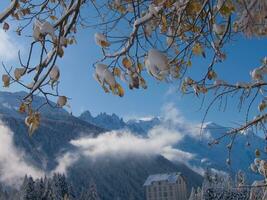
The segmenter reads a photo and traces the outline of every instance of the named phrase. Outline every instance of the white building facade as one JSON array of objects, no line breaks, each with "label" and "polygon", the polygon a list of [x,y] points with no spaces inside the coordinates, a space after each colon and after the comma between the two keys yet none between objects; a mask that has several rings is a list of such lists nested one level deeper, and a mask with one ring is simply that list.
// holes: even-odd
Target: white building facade
[{"label": "white building facade", "polygon": [[187,199],[187,195],[186,182],[184,178],[181,174],[182,173],[170,173],[166,174],[160,174],[150,175],[147,179],[144,184],[145,190],[146,200],[185,200]]}]

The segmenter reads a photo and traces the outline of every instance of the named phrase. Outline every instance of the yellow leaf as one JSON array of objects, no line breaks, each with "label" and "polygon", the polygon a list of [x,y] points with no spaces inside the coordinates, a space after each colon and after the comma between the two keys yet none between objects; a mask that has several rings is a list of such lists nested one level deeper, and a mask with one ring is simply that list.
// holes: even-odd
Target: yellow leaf
[{"label": "yellow leaf", "polygon": [[116,67],[113,69],[113,74],[116,76],[120,77],[121,73],[120,69]]},{"label": "yellow leaf", "polygon": [[143,69],[143,65],[140,63],[138,63],[137,66],[138,73],[140,73]]},{"label": "yellow leaf", "polygon": [[203,53],[203,49],[200,43],[195,43],[195,44],[192,49],[192,52],[196,55],[201,55]]},{"label": "yellow leaf", "polygon": [[117,9],[120,13],[124,14],[126,12],[126,8],[124,6],[120,5],[116,7],[118,8]]},{"label": "yellow leaf", "polygon": [[205,86],[199,86],[199,91],[203,93],[204,94],[205,94],[209,91],[208,90]]},{"label": "yellow leaf", "polygon": [[14,76],[16,80],[19,80],[24,74],[26,70],[25,68],[16,68],[14,71]]},{"label": "yellow leaf", "polygon": [[167,19],[165,15],[162,15],[162,21],[161,32],[164,32],[162,33],[167,32]]},{"label": "yellow leaf", "polygon": [[255,151],[255,155],[256,157],[260,157],[260,153],[259,149],[256,149]]},{"label": "yellow leaf", "polygon": [[124,57],[122,61],[122,65],[126,68],[128,69],[132,67],[132,63],[130,59],[126,57]]},{"label": "yellow leaf", "polygon": [[226,0],[223,5],[220,9],[219,12],[220,10],[221,15],[225,16],[229,16],[231,13],[235,11],[235,8],[232,1],[230,0]]},{"label": "yellow leaf", "polygon": [[188,60],[188,62],[186,64],[187,67],[191,67],[192,65],[192,64],[191,60]]},{"label": "yellow leaf", "polygon": [[55,21],[56,20],[58,19],[55,15],[51,15],[50,18]]},{"label": "yellow leaf", "polygon": [[10,27],[8,23],[4,22],[3,27],[4,32],[5,31],[9,30]]},{"label": "yellow leaf", "polygon": [[5,87],[9,87],[10,83],[10,78],[8,74],[4,74],[3,76],[2,74],[2,79],[4,86]]},{"label": "yellow leaf", "polygon": [[166,0],[164,4],[166,8],[171,8],[173,4],[175,1],[173,0],[167,0],[167,2]]},{"label": "yellow leaf", "polygon": [[141,85],[143,89],[147,89],[147,85],[145,81],[141,76],[139,79],[140,85]]},{"label": "yellow leaf", "polygon": [[267,106],[267,105],[266,101],[262,101],[259,105],[258,108],[261,113]]},{"label": "yellow leaf", "polygon": [[28,115],[25,119],[25,123],[28,127],[29,134],[31,137],[34,132],[35,131],[37,130],[40,124],[40,114],[37,112],[31,113],[33,112],[29,112],[29,117]]},{"label": "yellow leaf", "polygon": [[30,14],[31,12],[30,8],[25,8],[27,9],[22,9],[21,12],[24,16]]},{"label": "yellow leaf", "polygon": [[217,75],[215,71],[211,70],[208,72],[208,79],[210,80],[214,79],[213,80],[217,78]]},{"label": "yellow leaf", "polygon": [[67,97],[65,96],[59,96],[57,101],[57,105],[60,107],[62,107],[66,105],[67,101]]},{"label": "yellow leaf", "polygon": [[68,44],[72,45],[73,44],[77,44],[77,42],[74,36],[72,36],[72,37],[68,39]]},{"label": "yellow leaf", "polygon": [[58,56],[62,58],[64,55],[64,49],[61,47],[60,47],[57,52]]},{"label": "yellow leaf", "polygon": [[105,48],[110,46],[110,43],[107,41],[101,40],[100,43],[101,47]]},{"label": "yellow leaf", "polygon": [[12,13],[12,16],[17,20],[21,19],[20,18],[18,13],[16,12],[17,13]]},{"label": "yellow leaf", "polygon": [[202,5],[199,1],[194,0],[192,1],[193,0],[189,1],[189,2],[186,8],[187,13],[191,15],[196,14],[201,11]]},{"label": "yellow leaf", "polygon": [[21,103],[21,104],[19,108],[19,112],[21,113],[25,113],[26,109],[26,104],[25,103]]},{"label": "yellow leaf", "polygon": [[122,87],[120,86],[122,85],[117,84],[118,95],[121,97],[125,96],[124,95],[124,91]]}]

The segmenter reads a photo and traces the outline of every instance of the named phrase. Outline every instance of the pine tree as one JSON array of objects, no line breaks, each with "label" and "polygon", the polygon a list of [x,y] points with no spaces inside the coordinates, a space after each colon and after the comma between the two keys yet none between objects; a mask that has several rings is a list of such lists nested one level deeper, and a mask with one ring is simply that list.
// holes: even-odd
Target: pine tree
[{"label": "pine tree", "polygon": [[80,194],[79,200],[85,200],[87,195],[87,192],[83,187],[82,190]]},{"label": "pine tree", "polygon": [[100,200],[99,196],[97,192],[96,184],[95,184],[92,180],[88,190],[84,190],[83,188],[80,198],[80,200]]},{"label": "pine tree", "polygon": [[67,184],[65,175],[58,174],[54,174],[52,181],[52,188],[53,198],[56,200],[63,200],[66,194],[68,197],[68,184]]},{"label": "pine tree", "polygon": [[202,191],[200,187],[198,187],[197,190],[196,196],[196,200],[202,200]]},{"label": "pine tree", "polygon": [[72,184],[68,184],[68,199],[71,200],[77,200],[76,197],[75,192],[74,194],[74,190]]},{"label": "pine tree", "polygon": [[189,199],[190,200],[196,200],[196,196],[195,189],[193,186],[191,192]]},{"label": "pine tree", "polygon": [[29,177],[25,176],[23,183],[21,187],[20,198],[22,200],[36,200],[36,195],[35,191],[33,178],[31,177],[27,178]]},{"label": "pine tree", "polygon": [[0,183],[0,200],[7,200],[8,199],[8,195],[6,191],[4,189],[2,185]]},{"label": "pine tree", "polygon": [[51,184],[51,180],[47,179],[47,176],[46,178],[45,176],[44,181],[45,190],[41,198],[43,200],[53,200],[52,188]]},{"label": "pine tree", "polygon": [[89,189],[89,193],[88,200],[99,200],[100,199],[98,195],[96,186],[94,182],[91,182]]},{"label": "pine tree", "polygon": [[42,200],[43,194],[44,196],[45,189],[45,185],[43,179],[41,178],[42,179],[37,179],[35,182],[35,188],[36,200]]}]

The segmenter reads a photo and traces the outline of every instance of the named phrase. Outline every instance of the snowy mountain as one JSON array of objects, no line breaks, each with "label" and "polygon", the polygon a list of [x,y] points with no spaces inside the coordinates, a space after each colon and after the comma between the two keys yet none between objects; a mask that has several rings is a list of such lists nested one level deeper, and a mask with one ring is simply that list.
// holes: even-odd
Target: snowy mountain
[{"label": "snowy mountain", "polygon": [[[233,176],[237,173],[239,169],[243,170],[247,175],[247,179],[250,180],[261,178],[261,177],[254,173],[249,168],[250,164],[254,161],[255,155],[254,153],[256,148],[264,149],[266,143],[265,140],[251,133],[242,134],[238,134],[234,141],[233,147],[231,151],[231,164],[230,166],[226,164],[226,160],[228,157],[228,150],[227,145],[231,142],[231,138],[227,137],[221,141],[218,145],[210,146],[207,144],[225,133],[230,129],[214,123],[206,123],[203,128],[203,132],[200,136],[200,131],[195,129],[193,124],[186,124],[182,122],[172,122],[177,119],[166,119],[159,117],[152,117],[148,119],[138,119],[125,122],[122,119],[115,115],[108,115],[106,113],[102,119],[103,114],[96,117],[99,124],[105,124],[105,128],[110,130],[123,129],[127,129],[135,133],[145,136],[155,127],[160,126],[165,128],[163,131],[167,129],[171,130],[175,129],[176,133],[180,134],[184,137],[176,143],[173,147],[177,150],[185,152],[192,157],[187,161],[187,165],[201,174],[206,168],[213,168],[217,170],[229,173]],[[113,120],[118,118],[122,125],[115,128],[111,125]],[[171,156],[172,162],[181,161],[180,153],[176,156]],[[92,115],[91,119],[95,119]],[[84,120],[89,121],[85,117]],[[118,124],[118,120],[117,122],[113,124]]]},{"label": "snowy mountain", "polygon": [[100,127],[102,127],[109,130],[114,130],[121,129],[126,127],[126,123],[124,122],[122,118],[120,118],[116,115],[115,114],[109,115],[105,113],[101,113],[95,117],[92,116],[90,112],[91,111],[86,111],[82,113],[79,118],[90,123]]},{"label": "snowy mountain", "polygon": [[[57,172],[66,173],[69,180],[75,187],[75,193],[81,192],[83,187],[87,187],[92,178],[96,183],[102,200],[112,200],[116,197],[123,199],[129,199],[130,194],[137,200],[142,200],[144,193],[143,184],[148,175],[152,173],[162,173],[172,171],[180,171],[188,177],[188,190],[193,186],[201,185],[202,177],[182,163],[173,163],[160,155],[139,155],[133,154],[117,159],[113,159],[114,157],[103,156],[99,159],[95,157],[93,158],[86,155],[87,152],[72,143],[75,141],[84,140],[90,138],[96,138],[100,136],[105,132],[107,128],[124,127],[125,121],[114,115],[109,116],[103,113],[94,119],[94,123],[90,123],[71,115],[66,111],[62,109],[55,109],[48,106],[44,106],[41,111],[41,124],[39,128],[32,137],[28,136],[27,128],[24,123],[25,115],[19,114],[17,110],[21,100],[27,93],[20,92],[16,93],[0,92],[0,118],[4,125],[0,123],[0,146],[3,148],[0,152],[0,182],[16,184],[16,182],[24,178],[25,173],[30,173],[34,172],[37,177],[41,172],[49,175],[53,172]],[[45,101],[43,98],[37,96],[33,106],[37,107]],[[90,120],[90,113],[82,115]]]},{"label": "snowy mountain", "polygon": [[250,181],[261,177],[251,171],[249,167],[254,160],[255,156],[255,149],[258,148],[263,149],[265,145],[265,141],[261,138],[250,133],[245,135],[239,134],[234,141],[230,156],[231,160],[231,164],[230,166],[226,164],[226,160],[228,157],[228,150],[227,146],[231,143],[231,138],[226,138],[221,140],[219,144],[213,146],[209,146],[208,143],[213,140],[226,133],[229,129],[212,123],[207,125],[204,129],[204,133],[209,133],[209,137],[201,139],[189,136],[185,136],[184,139],[177,144],[176,147],[177,148],[184,151],[189,152],[195,155],[193,159],[189,161],[190,165],[193,166],[204,169],[208,167],[212,168],[229,173],[233,176],[237,173],[239,169],[243,170],[246,174],[247,178]]},{"label": "snowy mountain", "polygon": [[115,114],[114,113],[110,115],[106,113],[101,113],[98,115],[94,117],[91,115],[90,111],[85,111],[78,117],[81,119],[85,121],[100,127],[106,128],[107,130],[111,130],[128,129],[135,133],[142,134],[146,134],[150,129],[159,124],[160,124],[160,120],[158,117],[154,117],[145,119],[132,119],[128,121],[125,122],[123,118],[121,118]]}]

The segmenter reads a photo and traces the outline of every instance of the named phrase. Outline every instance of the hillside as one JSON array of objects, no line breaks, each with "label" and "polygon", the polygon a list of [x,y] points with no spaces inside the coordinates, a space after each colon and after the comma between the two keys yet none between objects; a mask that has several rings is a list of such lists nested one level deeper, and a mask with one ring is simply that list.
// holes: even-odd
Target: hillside
[{"label": "hillside", "polygon": [[[13,133],[12,137],[16,151],[24,152],[23,157],[15,158],[19,160],[25,160],[30,167],[34,167],[44,172],[49,176],[51,172],[59,167],[60,164],[66,165],[65,161],[59,163],[61,158],[74,152],[79,155],[79,150],[70,143],[72,140],[85,137],[96,137],[104,133],[107,127],[102,128],[73,116],[61,109],[53,109],[49,107],[45,107],[42,111],[41,126],[32,137],[29,137],[24,121],[24,116],[17,112],[17,106],[24,93],[13,93],[0,92],[0,110],[1,120],[11,129]],[[174,164],[160,155],[150,156],[131,155],[118,159],[106,156],[99,159],[93,159],[80,154],[74,162],[66,166],[66,171],[62,170],[57,172],[65,172],[69,181],[73,183],[75,192],[79,193],[83,187],[87,187],[90,180],[92,179],[96,182],[100,195],[103,200],[113,200],[115,196],[124,199],[128,199],[130,194],[136,199],[143,199],[143,183],[147,176],[152,173],[175,171],[179,171],[188,177],[188,187],[200,185],[202,180],[201,176],[196,173],[183,164],[179,163]],[[6,173],[2,167],[4,161],[0,158],[0,175]],[[45,100],[39,97],[35,97],[36,99],[35,104],[41,103]],[[20,174],[21,178],[24,177],[24,174]]]}]

